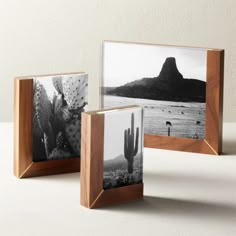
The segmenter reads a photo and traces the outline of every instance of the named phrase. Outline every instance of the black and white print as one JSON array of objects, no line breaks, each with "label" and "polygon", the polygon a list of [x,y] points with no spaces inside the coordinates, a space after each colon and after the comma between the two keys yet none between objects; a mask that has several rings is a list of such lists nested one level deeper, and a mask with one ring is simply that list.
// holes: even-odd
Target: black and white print
[{"label": "black and white print", "polygon": [[34,77],[33,82],[33,160],[35,162],[42,161],[63,159],[76,157],[80,157],[81,118],[81,112],[85,111],[87,106],[87,98],[88,76],[85,74],[77,74],[73,75],[52,76],[42,77]]},{"label": "black and white print", "polygon": [[103,74],[102,97],[102,107],[106,108],[134,104],[144,106],[144,132],[148,134],[171,136],[200,139],[204,139],[205,135],[206,86],[206,70],[207,50],[202,49],[153,45],[113,42],[105,42],[103,52]]},{"label": "black and white print", "polygon": [[142,125],[143,115],[143,108],[132,108],[122,110],[107,112],[104,117],[104,165],[103,188],[108,189],[120,187],[135,184],[142,183],[143,177],[143,129]]}]

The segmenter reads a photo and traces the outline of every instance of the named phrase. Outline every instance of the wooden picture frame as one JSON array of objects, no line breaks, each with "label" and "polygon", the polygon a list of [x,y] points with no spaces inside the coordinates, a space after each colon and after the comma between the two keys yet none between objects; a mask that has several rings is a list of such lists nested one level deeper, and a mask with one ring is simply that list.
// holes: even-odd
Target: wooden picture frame
[{"label": "wooden picture frame", "polygon": [[126,186],[118,187],[104,190],[103,176],[104,172],[104,115],[108,112],[117,111],[126,109],[141,108],[138,106],[127,106],[127,107],[108,109],[100,111],[84,112],[82,114],[82,122],[81,155],[81,171],[80,175],[81,181],[81,194],[80,201],[82,206],[89,208],[97,208],[113,204],[120,203],[142,199],[143,197],[143,183],[134,184]]},{"label": "wooden picture frame", "polygon": [[[168,47],[172,47],[180,49],[206,50],[206,85],[205,104],[206,102],[205,111],[205,134],[204,138],[200,139],[161,135],[145,133],[144,138],[144,147],[174,150],[192,152],[208,154],[218,155],[222,153],[222,132],[223,100],[223,90],[224,68],[224,50],[220,49],[216,49],[198,48],[177,46],[165,45],[151,44],[131,43],[112,41],[105,41],[104,43],[124,44],[129,45],[142,45],[149,46]],[[101,101],[100,99],[101,108],[106,108],[111,106],[104,106],[104,88],[103,90],[104,82],[104,58],[103,61],[103,66],[101,84]],[[103,44],[103,59],[104,57],[104,46]],[[121,105],[130,105],[130,103],[124,104]],[[123,69],[119,66],[120,70]]]},{"label": "wooden picture frame", "polygon": [[16,77],[14,81],[14,175],[19,178],[23,178],[39,176],[48,175],[67,173],[76,172],[80,171],[80,157],[76,157],[58,160],[54,160],[40,161],[37,162],[33,161],[33,121],[32,117],[33,111],[33,88],[34,78],[42,78],[47,77],[60,76],[87,75],[82,72],[75,72],[73,73],[65,73],[48,75],[26,76]]}]

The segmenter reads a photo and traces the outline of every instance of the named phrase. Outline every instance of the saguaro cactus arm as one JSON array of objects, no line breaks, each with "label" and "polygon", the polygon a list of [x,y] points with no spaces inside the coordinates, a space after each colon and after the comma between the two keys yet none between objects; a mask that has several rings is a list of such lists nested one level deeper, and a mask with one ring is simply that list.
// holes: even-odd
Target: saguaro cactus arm
[{"label": "saguaro cactus arm", "polygon": [[136,155],[138,151],[139,135],[139,127],[137,127],[136,130],[136,135],[135,144],[134,155]]},{"label": "saguaro cactus arm", "polygon": [[53,84],[55,88],[59,94],[63,94],[62,79],[62,77],[60,76],[55,76],[57,77],[53,77],[52,80]]},{"label": "saguaro cactus arm", "polygon": [[128,132],[126,129],[124,132],[124,155],[127,156],[128,154],[127,149],[128,151]]},{"label": "saguaro cactus arm", "polygon": [[131,119],[131,135],[134,135],[134,115],[132,112]]}]

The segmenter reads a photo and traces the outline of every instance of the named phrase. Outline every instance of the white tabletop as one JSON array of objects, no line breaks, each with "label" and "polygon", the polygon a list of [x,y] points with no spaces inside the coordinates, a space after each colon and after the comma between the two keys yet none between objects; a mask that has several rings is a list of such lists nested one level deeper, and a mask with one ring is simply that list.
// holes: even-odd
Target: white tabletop
[{"label": "white tabletop", "polygon": [[0,165],[0,236],[42,236],[103,235],[130,235],[147,235],[160,235],[213,236],[236,236],[236,124],[230,123],[224,125],[224,156],[216,156],[151,149],[145,149],[144,158],[144,200],[140,201],[93,210],[86,209],[80,206],[80,177],[78,173],[23,179],[19,180],[13,176],[13,123],[0,123],[0,146],[1,150]]}]

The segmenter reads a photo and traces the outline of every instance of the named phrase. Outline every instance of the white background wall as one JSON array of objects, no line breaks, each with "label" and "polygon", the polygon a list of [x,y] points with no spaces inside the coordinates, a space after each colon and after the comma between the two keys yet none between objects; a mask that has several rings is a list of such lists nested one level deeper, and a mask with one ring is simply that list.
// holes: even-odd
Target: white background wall
[{"label": "white background wall", "polygon": [[221,48],[226,49],[225,69],[224,121],[236,121],[236,0],[230,0],[128,0],[8,0],[0,0],[0,121],[13,121],[13,77],[20,75],[43,74],[63,72],[85,71],[89,73],[90,85],[90,92],[89,102],[93,104],[94,109],[98,104],[98,87],[99,83],[101,42],[105,39],[127,41],[182,45]]}]

